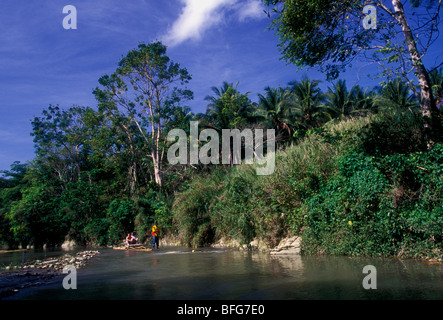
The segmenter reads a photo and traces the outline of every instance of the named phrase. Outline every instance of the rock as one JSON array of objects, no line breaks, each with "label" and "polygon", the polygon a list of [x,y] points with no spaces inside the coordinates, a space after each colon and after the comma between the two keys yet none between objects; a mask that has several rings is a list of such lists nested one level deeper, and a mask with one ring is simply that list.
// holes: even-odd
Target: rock
[{"label": "rock", "polygon": [[242,247],[242,246],[237,240],[233,239],[232,239],[223,238],[218,240],[216,244],[211,245],[211,247],[216,248],[232,248],[241,249]]},{"label": "rock", "polygon": [[300,254],[301,237],[294,236],[292,237],[286,238],[280,241],[279,245],[271,250],[270,249],[270,254]]},{"label": "rock", "polygon": [[76,244],[74,240],[66,240],[61,246],[62,249],[65,250],[71,250],[75,248],[76,246]]},{"label": "rock", "polygon": [[257,250],[263,252],[268,252],[270,249],[266,242],[257,238],[255,239],[249,243],[249,245],[248,249],[251,250]]},{"label": "rock", "polygon": [[259,247],[259,241],[256,239],[252,241],[249,245],[250,248],[254,250],[257,250]]},{"label": "rock", "polygon": [[33,261],[29,264],[25,264],[21,266],[5,266],[4,269],[7,270],[18,270],[28,272],[28,270],[37,269],[42,271],[39,272],[54,272],[59,273],[67,264],[73,265],[77,268],[84,266],[87,262],[90,259],[99,253],[99,251],[93,251],[88,251],[80,252],[74,257],[68,254],[66,254],[56,259],[38,260]]}]

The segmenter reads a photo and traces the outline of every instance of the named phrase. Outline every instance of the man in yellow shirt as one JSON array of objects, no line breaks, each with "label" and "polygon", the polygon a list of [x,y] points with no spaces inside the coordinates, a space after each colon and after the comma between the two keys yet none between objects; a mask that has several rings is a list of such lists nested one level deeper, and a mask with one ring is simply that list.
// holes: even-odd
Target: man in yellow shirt
[{"label": "man in yellow shirt", "polygon": [[159,244],[159,235],[160,231],[157,225],[155,223],[153,227],[152,228],[152,233],[153,241],[152,245],[154,250],[155,246],[156,246],[158,250]]}]

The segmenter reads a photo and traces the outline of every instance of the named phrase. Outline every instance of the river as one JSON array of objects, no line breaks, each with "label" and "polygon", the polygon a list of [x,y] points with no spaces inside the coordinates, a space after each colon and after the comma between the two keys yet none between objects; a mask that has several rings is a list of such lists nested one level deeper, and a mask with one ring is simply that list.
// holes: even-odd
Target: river
[{"label": "river", "polygon": [[[99,249],[100,253],[89,261],[86,266],[77,271],[77,289],[64,289],[62,283],[64,274],[43,285],[26,288],[8,299],[15,300],[148,300],[241,300],[285,300],[289,299],[304,300],[322,300],[326,299],[351,300],[395,299],[436,300],[443,300],[443,264],[430,264],[415,260],[402,260],[391,258],[371,258],[283,255],[271,255],[266,253],[250,252],[222,249],[202,249],[193,251],[187,248],[171,247],[151,252],[144,252],[113,250],[109,248]],[[1,259],[13,259],[17,260],[29,258],[21,253],[11,254],[1,254]],[[371,276],[376,289],[365,289],[363,283]],[[45,257],[54,257],[66,252],[49,252],[44,252]],[[371,272],[363,273],[363,268],[369,264],[376,268]]]}]

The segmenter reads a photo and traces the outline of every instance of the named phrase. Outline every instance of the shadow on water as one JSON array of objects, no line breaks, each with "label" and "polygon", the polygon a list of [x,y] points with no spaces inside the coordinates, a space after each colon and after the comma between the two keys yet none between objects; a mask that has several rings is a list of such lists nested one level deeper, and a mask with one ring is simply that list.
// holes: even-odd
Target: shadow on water
[{"label": "shadow on water", "polygon": [[[230,299],[234,300],[245,299],[269,300],[278,299],[309,299],[313,300],[330,299],[443,299],[443,264],[428,265],[420,261],[409,260],[315,256],[271,255],[263,253],[208,249],[192,251],[191,249],[173,247],[151,252],[142,252],[101,249],[101,254],[95,257],[84,268],[77,270],[77,289],[64,290],[61,282],[30,288],[11,297],[13,299],[37,299],[90,300],[101,299],[105,300],[186,299],[196,300],[203,299]],[[376,289],[364,289],[362,283],[367,274],[362,272],[365,265],[373,265],[376,269]]]}]

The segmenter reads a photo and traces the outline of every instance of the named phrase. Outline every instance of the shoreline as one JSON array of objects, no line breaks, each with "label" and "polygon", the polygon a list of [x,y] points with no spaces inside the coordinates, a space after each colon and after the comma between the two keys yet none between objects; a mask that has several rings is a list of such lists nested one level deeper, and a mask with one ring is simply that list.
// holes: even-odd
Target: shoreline
[{"label": "shoreline", "polygon": [[20,290],[36,286],[45,284],[52,281],[58,280],[58,278],[63,276],[63,269],[69,265],[73,266],[77,269],[84,267],[90,259],[101,253],[96,250],[86,250],[78,252],[74,255],[66,254],[57,258],[48,258],[44,260],[37,260],[28,262],[20,266],[7,266],[4,268],[0,269],[0,300],[17,294]]}]

